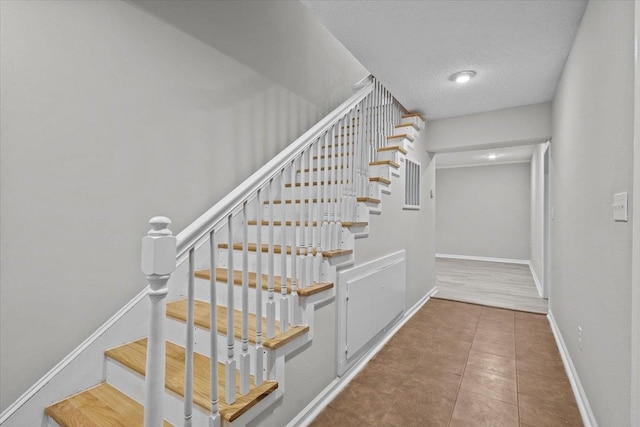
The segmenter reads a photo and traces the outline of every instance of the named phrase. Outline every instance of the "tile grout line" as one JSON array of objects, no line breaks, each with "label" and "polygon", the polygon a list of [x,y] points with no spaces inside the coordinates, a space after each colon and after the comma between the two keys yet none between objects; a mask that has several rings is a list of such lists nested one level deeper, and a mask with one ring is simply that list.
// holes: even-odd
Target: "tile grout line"
[{"label": "tile grout line", "polygon": [[480,315],[478,317],[475,324],[474,333],[470,348],[466,358],[462,374],[460,380],[460,382],[457,389],[456,396],[449,420],[449,425],[450,427],[453,419],[453,414],[455,410],[457,404],[462,383],[467,367],[468,361],[470,356],[471,348],[475,339],[477,332],[479,320],[481,316],[482,311],[480,311]]}]

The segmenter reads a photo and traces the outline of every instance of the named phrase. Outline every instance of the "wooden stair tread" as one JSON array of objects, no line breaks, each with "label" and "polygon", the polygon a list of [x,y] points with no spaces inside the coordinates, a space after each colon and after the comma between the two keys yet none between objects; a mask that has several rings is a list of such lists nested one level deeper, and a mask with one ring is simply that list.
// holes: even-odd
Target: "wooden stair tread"
[{"label": "wooden stair tread", "polygon": [[422,121],[426,121],[423,115],[419,113],[415,112],[411,113],[408,113],[402,116],[402,118],[404,118],[419,117]]},{"label": "wooden stair tread", "polygon": [[[123,427],[134,426],[143,426],[144,410],[143,406],[107,383],[103,383],[98,385],[46,407],[45,412],[59,425],[63,427],[83,426],[119,426]],[[170,423],[164,421],[164,427],[172,427]]]},{"label": "wooden stair tread", "polygon": [[389,165],[395,168],[399,168],[400,165],[390,160],[379,160],[381,161],[376,161],[370,162],[370,166],[383,165]]},{"label": "wooden stair tread", "polygon": [[[271,339],[266,338],[266,329],[267,325],[265,317],[262,322],[263,347],[274,350],[286,344],[292,340],[308,332],[309,326],[302,326],[290,327],[286,333],[276,333],[275,337]],[[209,330],[211,326],[210,321],[210,304],[204,301],[194,300],[194,324],[199,327]],[[175,301],[167,304],[167,316],[181,321],[186,322],[187,310],[187,299]],[[223,306],[217,306],[217,332],[226,335],[227,331],[227,307]],[[242,310],[234,310],[234,337],[239,340],[242,338]],[[249,333],[248,338],[251,343],[256,344],[256,332],[255,330],[256,318],[255,314],[249,312]],[[276,320],[276,332],[280,331],[280,322]]]},{"label": "wooden stair tread", "polygon": [[407,123],[403,124],[399,124],[395,126],[395,128],[412,127],[416,130],[419,131],[420,129],[418,126],[413,123]]},{"label": "wooden stair tread", "polygon": [[[325,251],[322,252],[322,256],[326,258],[330,258],[345,255],[351,254],[353,251],[349,249],[337,249],[339,250]],[[257,245],[254,243],[248,243],[248,251],[253,252],[257,252]],[[233,250],[243,250],[243,243],[233,243]],[[282,253],[281,245],[273,245],[274,253],[278,254]],[[296,252],[298,256],[299,255],[306,254],[306,248],[299,247]],[[268,252],[269,244],[262,244],[261,250],[264,254]],[[217,246],[221,249],[228,249],[229,247],[228,243],[221,243]],[[286,253],[290,255],[291,253],[291,246],[286,246]],[[312,250],[312,255],[315,255],[317,251],[314,247]]]},{"label": "wooden stair tread", "polygon": [[[351,227],[359,227],[368,225],[368,222],[342,222],[341,225],[348,228]],[[253,226],[257,225],[257,220],[249,220],[247,223],[248,225]],[[282,226],[282,221],[277,220],[272,222],[274,226]],[[268,226],[271,222],[267,220],[262,220],[261,223],[264,226]],[[292,226],[292,221],[285,221],[285,226]],[[318,225],[317,221],[313,221],[312,224],[314,227]],[[303,226],[309,226],[309,222],[305,221]],[[300,226],[300,221],[296,221],[295,224],[296,226]],[[380,178],[379,179],[384,181],[384,178]]]},{"label": "wooden stair tread", "polygon": [[370,197],[358,197],[357,200],[359,202],[365,202],[378,204],[381,203],[381,200]]},{"label": "wooden stair tread", "polygon": [[[218,363],[219,379],[219,408],[222,418],[230,422],[236,419],[245,412],[278,387],[278,383],[274,381],[267,381],[259,386],[255,386],[253,375],[250,381],[250,391],[246,396],[239,395],[239,371],[236,371],[236,401],[229,406],[225,400],[225,382],[224,363]],[[184,396],[185,348],[170,342],[166,342],[166,354],[165,387],[180,396]],[[146,371],[147,338],[142,339],[108,350],[106,355],[140,374],[144,376]],[[210,359],[202,354],[194,353],[193,399],[194,403],[208,411],[210,410]]]},{"label": "wooden stair tread", "polygon": [[408,152],[407,150],[402,147],[398,146],[387,146],[389,147],[384,147],[378,148],[377,152],[395,151],[399,151],[404,154],[406,155]]},{"label": "wooden stair tread", "polygon": [[[333,287],[333,283],[325,282],[316,283],[303,289],[296,289],[299,296],[309,296]],[[227,281],[228,270],[225,268],[216,268],[216,281],[223,282]],[[257,274],[254,272],[248,272],[248,286],[255,289],[257,285]],[[201,270],[195,271],[195,277],[203,279],[210,280],[210,269]],[[242,285],[242,270],[234,270],[234,285]],[[281,292],[281,276],[274,276],[274,290],[277,294]],[[262,274],[262,290],[268,290],[268,274]],[[287,277],[286,282],[287,293],[291,293],[291,281]]]},{"label": "wooden stair tread", "polygon": [[413,142],[414,138],[407,134],[400,134],[398,135],[392,135],[387,137],[387,140],[401,139],[405,139],[405,138],[412,142]]},{"label": "wooden stair tread", "polygon": [[380,182],[386,184],[391,184],[391,180],[387,179],[383,177],[370,177],[370,181],[373,182]]}]

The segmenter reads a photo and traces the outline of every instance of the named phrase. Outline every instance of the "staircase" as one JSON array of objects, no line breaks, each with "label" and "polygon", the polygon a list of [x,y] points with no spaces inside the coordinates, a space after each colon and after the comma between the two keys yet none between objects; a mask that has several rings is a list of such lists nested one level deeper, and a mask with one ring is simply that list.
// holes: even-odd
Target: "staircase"
[{"label": "staircase", "polygon": [[[148,281],[150,335],[105,351],[107,381],[46,407],[49,425],[72,426],[103,425],[115,426],[204,425],[245,425],[272,405],[283,395],[285,356],[312,341],[314,306],[333,297],[338,268],[353,264],[354,239],[367,237],[370,213],[381,213],[382,193],[391,191],[392,182],[425,121],[419,114],[408,114],[377,80],[369,76],[355,94],[178,235],[173,237],[166,217],[152,217],[150,233],[143,238],[142,267]],[[167,302],[167,293],[182,296]]]}]

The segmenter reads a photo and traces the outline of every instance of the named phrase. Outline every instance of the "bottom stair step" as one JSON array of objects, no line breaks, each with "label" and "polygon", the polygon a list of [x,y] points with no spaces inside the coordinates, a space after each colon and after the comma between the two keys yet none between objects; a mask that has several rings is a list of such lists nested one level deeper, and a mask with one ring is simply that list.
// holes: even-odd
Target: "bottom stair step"
[{"label": "bottom stair step", "polygon": [[[296,338],[308,332],[310,326],[303,326],[289,327],[288,331],[284,333],[277,333],[273,339],[266,338],[265,331],[267,330],[266,319],[262,318],[263,343],[263,347],[273,350],[281,347]],[[210,330],[210,303],[198,300],[194,300],[194,324],[199,327]],[[181,321],[186,322],[187,314],[187,299],[174,301],[167,304],[167,316]],[[223,306],[217,306],[217,330],[219,334],[227,334],[227,307]],[[239,310],[234,310],[234,335],[236,339],[241,339],[242,335],[242,312]],[[255,330],[256,318],[255,314],[249,313],[249,322],[248,335],[249,342],[255,344],[256,340],[256,332]],[[280,321],[275,320],[276,331],[280,331]]]},{"label": "bottom stair step", "polygon": [[[225,403],[224,364],[219,362],[218,366],[220,382],[219,387],[219,409],[222,418],[230,422],[236,419],[269,394],[278,388],[278,383],[274,381],[266,381],[259,386],[255,386],[253,375],[251,379],[250,393],[243,396],[239,394],[239,372],[236,370],[236,401],[230,405]],[[166,346],[166,388],[180,396],[184,396],[185,348],[167,341]],[[143,376],[146,372],[146,361],[147,339],[144,338],[107,351],[106,355],[133,370]],[[194,352],[193,402],[208,412],[210,409],[210,358]]]},{"label": "bottom stair step", "polygon": [[[143,406],[107,383],[103,383],[51,405],[45,409],[46,414],[52,418],[59,425],[64,427],[83,426],[125,426],[143,426],[144,410]],[[165,421],[163,426],[168,427],[173,426]]]}]

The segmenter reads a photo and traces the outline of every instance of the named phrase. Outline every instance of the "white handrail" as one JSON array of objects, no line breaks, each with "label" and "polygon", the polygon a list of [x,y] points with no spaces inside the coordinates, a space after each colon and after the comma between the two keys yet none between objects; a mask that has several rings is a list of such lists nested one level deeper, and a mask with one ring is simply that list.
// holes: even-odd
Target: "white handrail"
[{"label": "white handrail", "polygon": [[177,254],[175,258],[179,259],[202,238],[206,236],[217,223],[229,215],[255,192],[257,188],[260,188],[279,173],[283,167],[293,160],[326,131],[348,111],[356,105],[373,90],[373,82],[371,81],[297,139],[276,156],[188,226],[177,235]]}]

